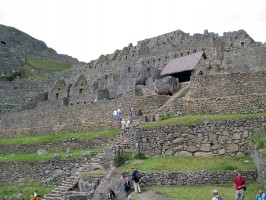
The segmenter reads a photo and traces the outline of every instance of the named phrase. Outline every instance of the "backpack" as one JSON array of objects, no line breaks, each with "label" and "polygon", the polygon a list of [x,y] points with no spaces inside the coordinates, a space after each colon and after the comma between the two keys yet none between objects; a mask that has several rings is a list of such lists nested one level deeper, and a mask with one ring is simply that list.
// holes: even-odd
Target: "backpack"
[{"label": "backpack", "polygon": [[116,196],[114,191],[110,191],[108,194],[108,199],[113,199],[114,198],[115,200]]},{"label": "backpack", "polygon": [[141,176],[140,172],[136,171],[134,174],[133,178],[135,179],[133,180],[137,180],[141,179]]},{"label": "backpack", "polygon": [[223,198],[219,196],[216,198],[219,200],[223,200]]}]

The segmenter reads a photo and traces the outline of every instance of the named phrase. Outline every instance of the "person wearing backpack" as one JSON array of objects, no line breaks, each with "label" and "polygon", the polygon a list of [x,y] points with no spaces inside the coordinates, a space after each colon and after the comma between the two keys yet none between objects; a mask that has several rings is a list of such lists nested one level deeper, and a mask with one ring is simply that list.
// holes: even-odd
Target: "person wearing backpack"
[{"label": "person wearing backpack", "polygon": [[116,198],[115,192],[110,188],[108,188],[108,200],[115,200]]},{"label": "person wearing backpack", "polygon": [[219,191],[217,190],[213,190],[212,194],[213,192],[213,195],[212,200],[222,200],[224,199],[219,196]]},{"label": "person wearing backpack", "polygon": [[128,196],[131,188],[131,184],[128,178],[126,177],[124,177],[124,189],[126,193],[127,197]]},{"label": "person wearing backpack", "polygon": [[140,184],[139,186],[140,178],[141,178],[140,175],[139,171],[137,169],[133,168],[132,169],[132,175],[131,173],[132,177],[133,183],[135,191],[135,193],[141,193]]}]

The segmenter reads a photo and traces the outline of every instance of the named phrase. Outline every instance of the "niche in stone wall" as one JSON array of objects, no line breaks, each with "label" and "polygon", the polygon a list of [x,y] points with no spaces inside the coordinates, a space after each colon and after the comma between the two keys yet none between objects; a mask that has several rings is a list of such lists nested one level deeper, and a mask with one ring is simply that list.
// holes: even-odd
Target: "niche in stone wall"
[{"label": "niche in stone wall", "polygon": [[93,84],[93,91],[94,91],[98,89],[98,82],[96,80]]}]

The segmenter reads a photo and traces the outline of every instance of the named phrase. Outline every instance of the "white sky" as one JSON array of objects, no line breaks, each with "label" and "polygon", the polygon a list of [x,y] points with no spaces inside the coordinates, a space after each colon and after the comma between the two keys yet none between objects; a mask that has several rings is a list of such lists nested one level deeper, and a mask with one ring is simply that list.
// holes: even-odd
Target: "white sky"
[{"label": "white sky", "polygon": [[266,0],[157,0],[0,0],[0,24],[14,27],[30,35],[35,38],[43,41],[50,47],[54,49],[61,54],[66,54],[77,58],[81,61],[89,62],[91,60],[96,59],[102,54],[111,54],[117,49],[121,49],[131,43],[136,46],[137,41],[174,31],[179,29],[192,35],[195,33],[203,33],[205,28],[210,32],[219,33],[220,36],[225,32],[243,29],[256,41],[266,42]]}]

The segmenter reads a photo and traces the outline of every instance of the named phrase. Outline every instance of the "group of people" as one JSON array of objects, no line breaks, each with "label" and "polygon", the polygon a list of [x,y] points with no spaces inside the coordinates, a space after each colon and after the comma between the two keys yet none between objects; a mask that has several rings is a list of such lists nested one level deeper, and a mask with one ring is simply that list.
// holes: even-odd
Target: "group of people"
[{"label": "group of people", "polygon": [[[133,183],[135,193],[141,193],[140,183],[141,175],[139,171],[135,168],[132,168],[131,179]],[[129,196],[131,189],[131,182],[127,176],[123,177],[124,181],[124,190],[126,194],[126,196]],[[114,191],[109,186],[108,191],[108,199],[113,200],[117,199],[116,198],[116,195]]]},{"label": "group of people", "polygon": [[[241,173],[238,173],[236,178],[234,180],[234,186],[236,191],[235,194],[235,200],[244,200],[245,193],[246,187],[246,180],[243,178]],[[217,190],[213,190],[213,195],[212,200],[223,200],[223,198],[219,196],[219,191]],[[262,191],[260,195],[260,190],[256,197],[256,200],[264,200],[264,199],[260,197],[261,198],[257,198],[257,196],[261,195],[262,197]]]}]

